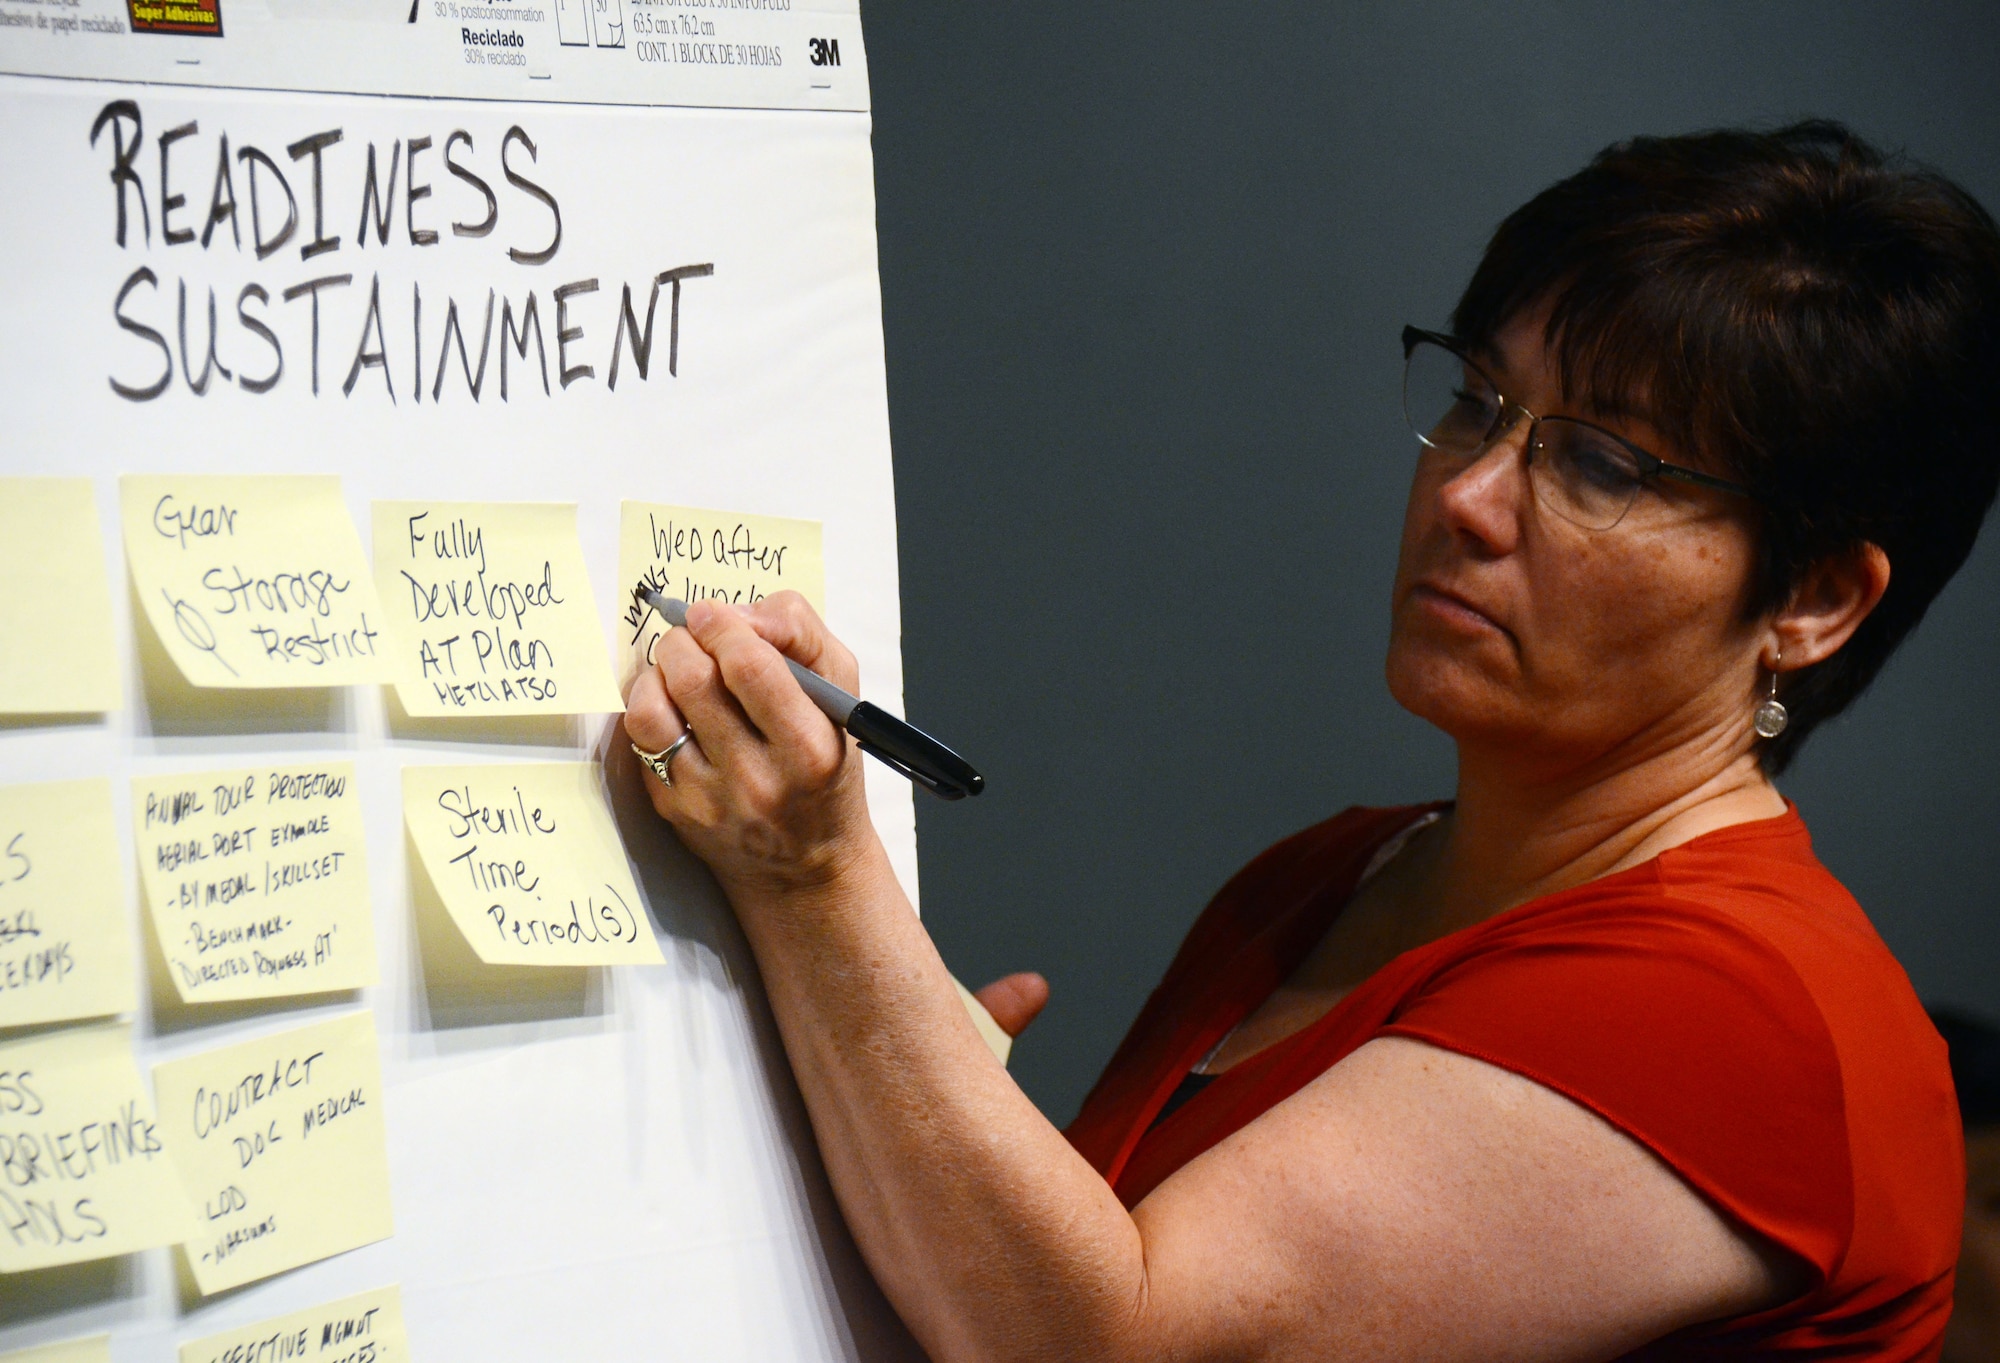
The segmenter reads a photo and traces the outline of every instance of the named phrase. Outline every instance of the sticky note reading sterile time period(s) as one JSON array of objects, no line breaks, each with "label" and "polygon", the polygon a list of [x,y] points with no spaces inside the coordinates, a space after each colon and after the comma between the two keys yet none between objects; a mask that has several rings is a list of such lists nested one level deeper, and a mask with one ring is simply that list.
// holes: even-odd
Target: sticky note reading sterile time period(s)
[{"label": "sticky note reading sterile time period(s)", "polygon": [[350,762],[276,761],[251,768],[133,778],[132,809],[141,879],[158,942],[182,1002],[197,1003],[290,996],[366,987],[378,980],[361,809]]},{"label": "sticky note reading sterile time period(s)", "polygon": [[403,776],[405,822],[429,877],[452,920],[479,958],[488,964],[574,966],[661,963],[664,958],[633,879],[601,787],[599,765],[588,762],[541,762],[467,766],[405,766]]},{"label": "sticky note reading sterile time period(s)", "polygon": [[126,475],[120,482],[124,543],[133,586],[158,639],[191,685],[216,688],[328,687],[392,681],[381,604],[336,477],[299,475]]},{"label": "sticky note reading sterile time period(s)", "polygon": [[622,710],[578,537],[574,504],[379,501],[374,504],[373,542],[378,593],[384,602],[398,697],[407,714],[424,717],[490,715],[615,713]]},{"label": "sticky note reading sterile time period(s)", "polygon": [[389,1237],[393,1231],[377,1036],[371,1013],[366,1010],[155,1066],[154,1079],[173,1157],[200,1218],[198,1232],[184,1244],[198,1288],[205,1296]]},{"label": "sticky note reading sterile time period(s)", "polygon": [[167,1151],[172,1135],[156,1117],[133,1058],[131,1028],[120,1023],[99,1023],[30,1036],[0,1045],[0,1221],[0,1274],[109,1258],[180,1241],[193,1231],[194,1220],[182,1180]]},{"label": "sticky note reading sterile time period(s)", "polygon": [[120,686],[103,541],[92,483],[82,478],[0,477],[0,634],[0,713],[85,713],[113,710],[119,705]]},{"label": "sticky note reading sterile time period(s)", "polygon": [[95,1336],[43,1345],[0,1354],[0,1363],[110,1363],[110,1337],[107,1333]]},{"label": "sticky note reading sterile time period(s)", "polygon": [[290,1360],[294,1363],[409,1363],[410,1357],[397,1285],[391,1285],[182,1344],[177,1363],[260,1363],[264,1360]]},{"label": "sticky note reading sterile time period(s)", "polygon": [[137,1005],[133,950],[125,912],[124,884],[109,780],[96,779],[0,787],[0,1028],[124,1013]]},{"label": "sticky note reading sterile time period(s)", "polygon": [[669,627],[635,592],[642,586],[688,603],[710,598],[745,606],[784,589],[798,592],[820,613],[825,610],[821,523],[811,521],[627,501],[621,504],[619,603],[621,679],[628,679],[641,664],[650,665],[656,643]]}]

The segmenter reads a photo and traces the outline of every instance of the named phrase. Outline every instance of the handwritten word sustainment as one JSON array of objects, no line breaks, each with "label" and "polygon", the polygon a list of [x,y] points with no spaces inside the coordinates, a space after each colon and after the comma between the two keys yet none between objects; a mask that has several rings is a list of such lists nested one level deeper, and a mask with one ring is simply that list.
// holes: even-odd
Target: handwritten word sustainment
[{"label": "handwritten word sustainment", "polygon": [[177,1363],[410,1363],[398,1286],[391,1285],[182,1344]]},{"label": "handwritten word sustainment", "polygon": [[104,712],[118,708],[120,691],[108,579],[94,490],[88,479],[0,477],[0,714]]},{"label": "handwritten word sustainment", "polygon": [[126,558],[142,609],[170,657],[193,686],[221,688],[329,687],[389,681],[392,668],[382,634],[384,615],[336,477],[302,475],[125,475],[120,484]]},{"label": "handwritten word sustainment", "polygon": [[170,1138],[145,1091],[133,1057],[130,1027],[123,1024],[101,1023],[38,1035],[0,1045],[0,1273],[12,1273],[121,1255],[180,1241],[190,1232],[193,1220],[184,1186],[166,1150]]},{"label": "handwritten word sustainment", "polygon": [[368,884],[363,821],[351,763],[273,763],[253,768],[134,778],[132,807],[141,876],[156,936],[182,1002],[197,1003],[291,996],[367,987],[378,979]]},{"label": "handwritten word sustainment", "polygon": [[489,964],[579,966],[662,963],[663,959],[649,916],[635,884],[602,791],[597,763],[545,763],[404,768],[404,819],[427,873],[455,924],[481,960]]},{"label": "handwritten word sustainment", "polygon": [[604,644],[577,532],[574,504],[376,502],[373,537],[378,591],[387,611],[398,697],[407,713],[419,716],[614,713],[624,708]]},{"label": "handwritten word sustainment", "polygon": [[127,1012],[137,1006],[133,955],[109,781],[99,779],[0,787],[0,1028],[72,1020]]},{"label": "handwritten word sustainment", "polygon": [[378,1044],[372,1014],[366,1010],[154,1067],[155,1086],[181,1178],[197,1210],[199,1230],[184,1244],[189,1266],[204,1296],[389,1237],[393,1232]]}]

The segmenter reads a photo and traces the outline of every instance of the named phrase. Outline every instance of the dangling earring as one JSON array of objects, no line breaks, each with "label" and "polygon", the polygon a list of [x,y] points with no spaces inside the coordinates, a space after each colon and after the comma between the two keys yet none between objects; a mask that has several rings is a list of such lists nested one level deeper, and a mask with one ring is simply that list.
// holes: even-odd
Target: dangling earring
[{"label": "dangling earring", "polygon": [[1783,733],[1789,722],[1788,710],[1777,698],[1777,674],[1774,667],[1770,674],[1769,688],[1766,696],[1756,707],[1753,713],[1753,729],[1758,736],[1766,740],[1773,739]]}]

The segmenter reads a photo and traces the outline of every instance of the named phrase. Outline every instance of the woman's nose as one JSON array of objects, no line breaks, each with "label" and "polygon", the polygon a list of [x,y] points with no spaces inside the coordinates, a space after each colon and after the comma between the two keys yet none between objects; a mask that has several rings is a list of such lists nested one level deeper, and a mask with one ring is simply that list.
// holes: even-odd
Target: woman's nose
[{"label": "woman's nose", "polygon": [[1442,484],[1438,493],[1444,521],[1454,533],[1466,537],[1489,554],[1503,554],[1512,550],[1518,539],[1529,490],[1525,453],[1535,423],[1524,413],[1510,412],[1469,463]]}]

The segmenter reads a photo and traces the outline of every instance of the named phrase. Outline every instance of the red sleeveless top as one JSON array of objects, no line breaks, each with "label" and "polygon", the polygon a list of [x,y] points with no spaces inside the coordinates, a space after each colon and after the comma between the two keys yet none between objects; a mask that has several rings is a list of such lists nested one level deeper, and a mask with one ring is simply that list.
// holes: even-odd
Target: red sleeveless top
[{"label": "red sleeveless top", "polygon": [[1944,1048],[1901,970],[1854,900],[1816,858],[1798,812],[1707,833],[1642,865],[1526,904],[1395,958],[1314,1024],[1230,1068],[1155,1127],[1148,1127],[1192,1066],[1292,973],[1345,904],[1375,851],[1426,810],[1355,808],[1279,843],[1238,872],[1203,912],[1066,1135],[1130,1207],[1193,1158],[1268,1111],[1375,1036],[1402,1035],[1499,1065],[1570,1097],[1642,1143],[1717,1207],[1804,1262],[1812,1278],[1804,1295],[1776,1309],[1679,1332],[1631,1358],[1935,1359],[1949,1312],[1964,1190],[1962,1137]]}]

